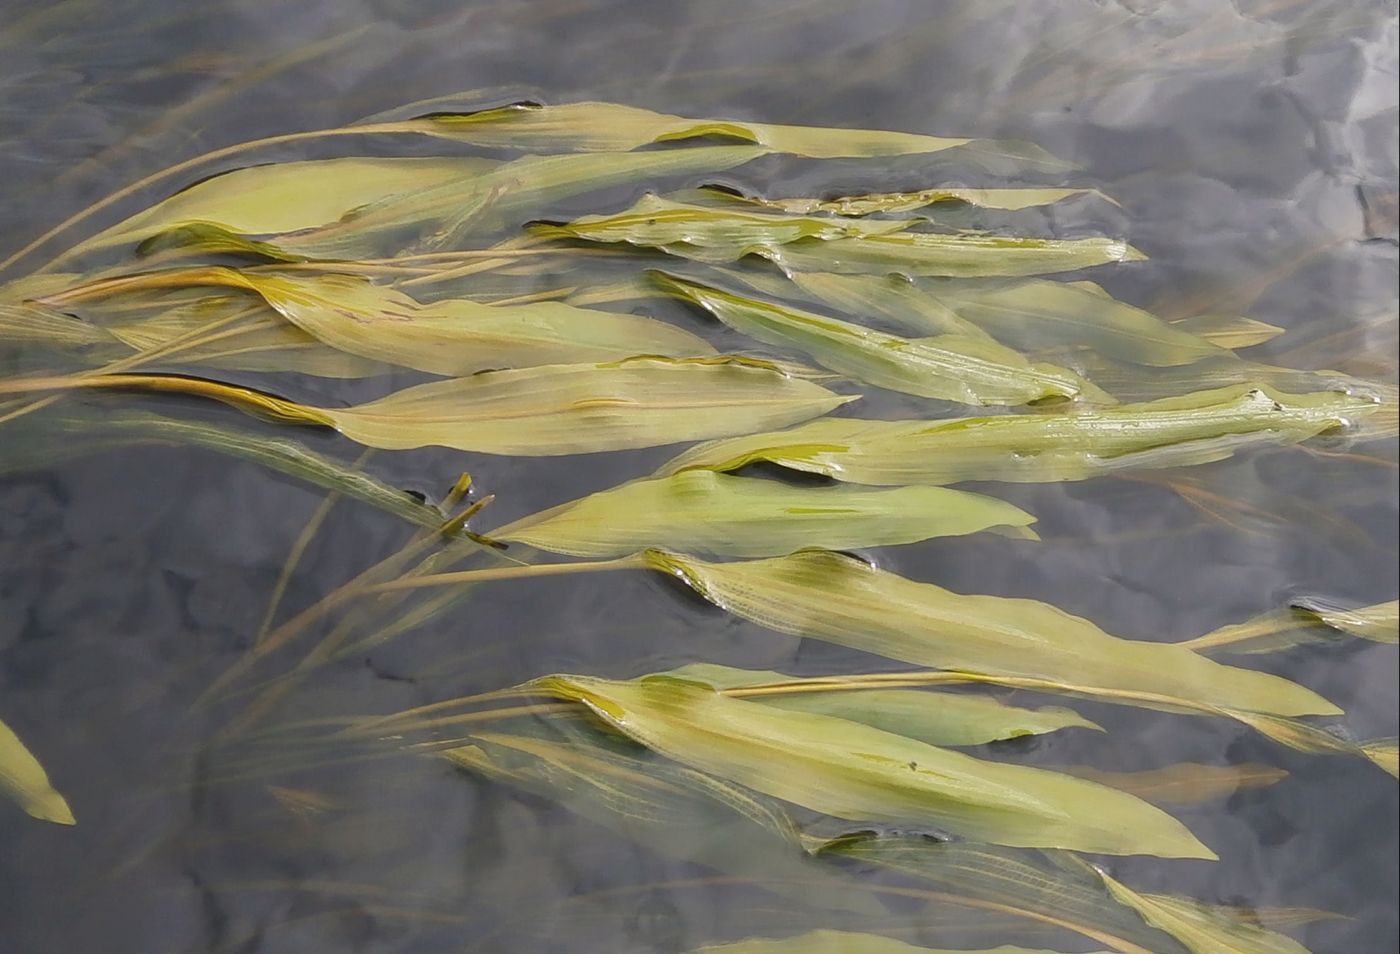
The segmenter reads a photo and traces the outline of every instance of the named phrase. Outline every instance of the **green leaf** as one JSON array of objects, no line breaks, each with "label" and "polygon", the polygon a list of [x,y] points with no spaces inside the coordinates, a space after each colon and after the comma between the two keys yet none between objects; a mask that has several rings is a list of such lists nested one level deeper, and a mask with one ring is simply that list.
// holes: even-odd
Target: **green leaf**
[{"label": "green leaf", "polygon": [[906,192],[860,194],[827,199],[804,197],[772,198],[744,195],[724,187],[711,186],[703,188],[717,196],[799,215],[824,212],[848,216],[861,216],[877,213],[911,212],[941,203],[959,202],[984,208],[1014,211],[1051,204],[1080,195],[1090,195],[1116,205],[1111,199],[1095,189],[1085,188],[961,188],[939,187]]},{"label": "green leaf", "polygon": [[467,157],[443,158],[363,158],[358,157],[266,164],[227,172],[196,183],[82,243],[81,248],[91,250],[125,242],[135,242],[169,230],[212,224],[231,234],[270,235],[311,229],[336,221],[353,210],[385,201],[392,197],[477,178],[500,164],[495,160]]},{"label": "green leaf", "polygon": [[1282,934],[1232,918],[1209,906],[1188,898],[1134,891],[1101,871],[1097,872],[1114,899],[1138,912],[1150,924],[1177,939],[1194,954],[1309,954],[1306,948]]},{"label": "green leaf", "polygon": [[948,484],[968,480],[1039,482],[1080,480],[1124,470],[1182,466],[1226,459],[1245,447],[1294,443],[1377,415],[1384,407],[1364,396],[1330,392],[1289,394],[1258,386],[1240,385],[1133,405],[1104,408],[1073,408],[1054,413],[965,418],[942,421],[823,420],[779,433],[750,435],[691,448],[662,467],[659,475],[699,467],[725,471],[762,461],[851,482],[881,485]]},{"label": "green leaf", "polygon": [[13,731],[0,719],[0,790],[14,800],[28,814],[37,819],[64,825],[74,825],[75,820],[67,801],[52,785],[44,768]]},{"label": "green leaf", "polygon": [[1054,397],[1077,397],[1088,392],[1111,401],[1071,371],[1049,365],[1033,365],[1017,353],[985,339],[946,335],[931,338],[907,339],[784,305],[746,297],[659,272],[652,273],[664,288],[704,308],[728,326],[774,346],[798,348],[829,369],[890,390],[977,405],[1017,405]]},{"label": "green leaf", "polygon": [[1059,847],[1112,854],[1155,854],[1168,857],[1214,858],[1213,854],[1176,820],[1132,796],[1068,776],[1029,767],[987,762],[842,719],[803,712],[793,712],[725,697],[704,684],[657,676],[627,682],[558,674],[533,681],[531,687],[558,697],[581,701],[613,728],[669,758],[775,797],[839,818],[873,822],[937,826],[964,836],[1000,844]]},{"label": "green leaf", "polygon": [[629,150],[650,144],[704,138],[731,139],[813,158],[872,157],[938,152],[955,147],[969,147],[969,154],[1012,159],[1025,167],[1061,172],[1067,165],[1032,144],[936,137],[891,131],[786,125],[719,119],[691,119],[620,104],[600,102],[578,102],[548,106],[523,103],[467,114],[442,114],[400,124],[418,131],[483,146],[552,151],[568,150],[595,151]]},{"label": "green leaf", "polygon": [[915,582],[841,554],[810,550],[775,559],[718,563],[649,550],[648,564],[680,579],[708,601],[740,617],[786,633],[818,639],[932,668],[1063,681],[1086,687],[1181,696],[1213,705],[1281,715],[1338,714],[1337,707],[1308,689],[1277,676],[1218,664],[1176,644],[1125,640],[1109,635],[1091,622],[1039,601],[955,593],[932,584]]},{"label": "green leaf", "polygon": [[1302,645],[1335,642],[1340,634],[1347,634],[1382,643],[1400,642],[1400,603],[1393,601],[1349,610],[1320,600],[1306,600],[1284,609],[1267,612],[1242,623],[1229,625],[1181,644],[1199,652],[1233,654],[1269,653]]},{"label": "green leaf", "polygon": [[707,250],[706,256],[735,261],[756,247],[784,244],[801,239],[826,240],[884,234],[902,229],[909,223],[898,220],[853,220],[795,215],[779,215],[688,204],[648,194],[626,211],[610,215],[586,215],[562,224],[538,224],[532,229],[539,234],[607,243],[626,243],[648,248],[668,248],[676,244]]},{"label": "green leaf", "polygon": [[945,842],[908,835],[872,835],[864,833],[833,840],[822,849],[822,853],[895,870],[933,886],[944,900],[984,911],[1003,913],[1073,931],[1123,954],[1185,954],[1186,949],[1174,938],[1146,925],[1138,914],[1114,900],[1088,866],[1059,864],[1048,853],[1012,850],[962,842]]},{"label": "green leaf", "polygon": [[814,546],[838,549],[908,543],[939,536],[962,535],[996,527],[1025,528],[1035,518],[1011,505],[990,497],[939,488],[908,488],[874,491],[850,487],[799,487],[763,479],[723,476],[707,471],[691,471],[665,478],[637,480],[525,517],[491,533],[493,539],[518,542],[552,552],[591,557],[616,556],[651,547],[740,556],[772,556]]},{"label": "green leaf", "polygon": [[[1105,264],[1146,260],[1146,256],[1122,240],[1098,237],[1079,239],[1057,239],[977,234],[921,232],[899,232],[884,235],[823,241],[804,240],[779,246],[756,246],[752,252],[768,259],[788,271],[818,271],[845,274],[874,274],[901,273],[910,275],[956,277],[1026,276],[1071,271]],[[668,248],[680,255],[680,245]]]},{"label": "green leaf", "polygon": [[852,689],[841,685],[840,677],[831,677],[831,687],[825,691],[809,682],[794,686],[792,677],[779,672],[739,669],[708,663],[691,663],[663,674],[690,681],[707,683],[721,690],[769,685],[802,691],[755,694],[743,697],[762,704],[799,711],[814,712],[858,722],[935,745],[967,746],[1078,727],[1102,731],[1101,727],[1070,709],[1052,706],[1029,709],[1011,706],[989,696],[964,693],[893,689]]},{"label": "green leaf", "polygon": [[153,274],[150,279],[155,286],[219,286],[249,290],[299,330],[341,351],[364,358],[444,375],[462,376],[485,370],[563,363],[616,360],[638,354],[673,356],[704,356],[714,352],[705,341],[681,329],[651,318],[578,308],[552,301],[502,307],[458,298],[423,304],[401,292],[352,275],[256,272],[222,268],[197,268]]},{"label": "green leaf", "polygon": [[854,314],[863,309],[884,315],[916,333],[943,333],[953,321],[969,325],[1022,352],[1083,347],[1113,358],[1150,366],[1182,365],[1223,353],[1220,346],[1138,308],[1086,288],[1087,283],[1068,283],[1037,279],[1010,281],[938,280],[919,283],[888,276],[848,276],[795,272],[791,279],[804,290]]},{"label": "green leaf", "polygon": [[749,938],[742,941],[704,946],[695,950],[692,954],[1055,954],[1051,951],[1007,945],[984,951],[955,951],[916,946],[900,940],[873,934],[830,930],[818,930],[801,935],[779,939],[771,938]]}]

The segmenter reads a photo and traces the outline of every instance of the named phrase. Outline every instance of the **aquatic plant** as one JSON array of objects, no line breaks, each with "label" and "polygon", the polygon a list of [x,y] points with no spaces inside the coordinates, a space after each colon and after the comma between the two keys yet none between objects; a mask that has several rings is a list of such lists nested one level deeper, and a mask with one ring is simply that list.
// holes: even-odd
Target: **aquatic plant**
[{"label": "aquatic plant", "polygon": [[[1062,238],[958,229],[940,214],[950,204],[1007,210],[1112,199],[1091,188],[970,188],[932,183],[900,193],[757,195],[718,181],[721,174],[774,154],[820,161],[935,153],[1059,174],[1068,167],[1031,144],[679,117],[613,103],[517,104],[279,136],[183,162],[94,204],[10,256],[0,296],[0,344],[21,372],[0,381],[0,472],[15,473],[70,456],[129,445],[182,444],[240,457],[326,490],[243,657],[211,682],[199,705],[220,715],[227,781],[388,754],[432,761],[544,796],[639,843],[791,897],[820,898],[878,921],[895,895],[1012,917],[1007,938],[1050,926],[1119,952],[1300,951],[1297,941],[1228,909],[1129,887],[1074,853],[1213,859],[1217,852],[1163,807],[1275,783],[1284,774],[1268,765],[1166,765],[1139,773],[1017,765],[956,749],[1049,732],[1103,731],[1069,705],[1085,699],[1187,716],[1230,719],[1300,752],[1366,759],[1397,775],[1394,740],[1359,742],[1315,719],[1344,714],[1312,688],[1218,659],[1352,637],[1396,643],[1396,607],[1295,606],[1181,643],[1124,639],[1046,602],[955,591],[900,575],[847,552],[986,531],[1035,544],[1034,515],[981,487],[975,494],[945,484],[1076,481],[1165,470],[1190,499],[1181,469],[1332,434],[1360,443],[1396,434],[1395,387],[1339,374],[1263,366],[1236,353],[1280,332],[1245,317],[1169,323],[1088,283],[1034,277],[1143,259],[1121,236]],[[452,609],[485,583],[607,571],[666,575],[722,611],[779,633],[833,643],[914,668],[801,675],[726,667],[707,659],[649,674],[544,673],[518,686],[442,699],[411,710],[278,724],[279,706],[322,664],[357,655]],[[373,451],[437,446],[484,455],[560,456],[691,443],[654,473],[485,530],[469,476],[432,503],[301,443],[293,426],[329,428]],[[308,608],[278,622],[285,585],[330,504],[342,496],[370,504],[414,526],[411,542]],[[209,172],[273,143],[367,136],[426,139],[454,147],[444,155],[310,159]],[[75,818],[32,752],[0,722],[0,787],[34,818],[71,825]],[[928,951],[888,936],[811,928],[812,934],[720,942],[705,951]],[[101,399],[113,392],[162,392],[217,400],[288,430],[186,419]],[[54,253],[111,207],[157,185],[177,192]],[[907,395],[914,414],[890,421],[859,416],[866,387]],[[434,376],[348,407],[329,386]],[[992,686],[1058,696],[1058,705],[1030,709],[979,691]],[[862,865],[901,873],[903,888],[862,878]],[[558,216],[561,199],[600,201],[595,213]],[[326,621],[330,631],[288,659]]]}]

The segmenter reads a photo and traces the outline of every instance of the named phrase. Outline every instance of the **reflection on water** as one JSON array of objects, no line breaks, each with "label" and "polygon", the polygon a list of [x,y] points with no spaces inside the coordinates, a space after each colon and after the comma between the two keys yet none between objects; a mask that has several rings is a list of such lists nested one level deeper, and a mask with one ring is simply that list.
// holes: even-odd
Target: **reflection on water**
[{"label": "reflection on water", "polygon": [[[1092,276],[1116,296],[1170,319],[1245,314],[1288,330],[1249,352],[1255,360],[1393,382],[1396,374],[1396,20],[1392,4],[1307,0],[1015,3],[795,0],[765,3],[293,3],[229,0],[213,5],[11,1],[0,34],[0,172],[6,207],[5,253],[87,203],[174,160],[248,138],[333,125],[466,89],[454,102],[613,100],[676,113],[1033,141],[1083,167],[1067,180],[1104,190],[1122,209],[1087,200],[1013,213],[965,212],[966,222],[1066,235],[1125,234],[1151,261]],[[882,931],[917,943],[990,947],[1019,939],[1017,922],[890,893],[887,910],[867,908],[809,866],[740,858],[707,868],[622,836],[586,813],[427,759],[348,759],[302,771],[273,746],[207,748],[232,710],[192,705],[256,634],[286,558],[325,495],[249,462],[190,448],[155,446],[73,459],[0,479],[0,714],[37,751],[81,821],[73,830],[38,824],[0,803],[0,937],[12,951],[683,951],[713,940],[824,927]],[[1134,639],[1186,639],[1310,595],[1353,607],[1395,598],[1396,441],[1366,444],[1364,459],[1326,440],[1195,468],[1065,484],[979,486],[1039,516],[1040,545],[981,534],[880,550],[882,567],[959,591],[1043,599]],[[1291,929],[1316,954],[1396,948],[1396,785],[1362,760],[1300,756],[1232,723],[1075,702],[1108,732],[1067,731],[980,750],[1027,764],[1142,770],[1178,761],[1279,766],[1286,780],[1173,811],[1222,856],[1220,862],[1115,859],[1112,873],[1132,886],[1250,907],[1316,907],[1348,916]],[[284,700],[269,728],[348,713],[386,713],[564,670],[628,677],[698,660],[802,674],[870,670],[888,662],[779,634],[713,610],[662,578],[611,573],[485,586],[431,624],[319,670]],[[519,459],[430,450],[374,455],[366,467],[387,483],[440,499],[464,468],[491,494],[490,527],[655,470],[673,447],[576,458]],[[1247,664],[1296,678],[1339,704],[1359,740],[1397,734],[1394,648],[1358,641],[1251,658]],[[969,186],[1044,183],[906,157],[870,162],[761,162],[726,175],[729,184],[771,194],[910,189],[941,177]],[[327,513],[286,593],[293,613],[404,544],[411,530],[383,511],[345,501]],[[240,423],[237,415],[172,398],[120,399],[192,419]],[[920,400],[882,392],[863,401],[862,417],[926,414]],[[296,392],[340,405],[383,391],[303,380]],[[338,154],[340,145],[271,147],[258,161]],[[625,189],[606,203],[563,204],[556,217],[629,204]],[[346,441],[306,433],[311,448],[350,460]],[[872,869],[870,884],[904,883]]]}]

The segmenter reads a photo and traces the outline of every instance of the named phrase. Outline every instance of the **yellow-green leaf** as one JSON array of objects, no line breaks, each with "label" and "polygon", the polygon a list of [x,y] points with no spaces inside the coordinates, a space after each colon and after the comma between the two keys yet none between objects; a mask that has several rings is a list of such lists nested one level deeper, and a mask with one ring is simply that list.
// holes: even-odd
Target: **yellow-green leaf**
[{"label": "yellow-green leaf", "polygon": [[912,331],[926,334],[946,332],[953,322],[971,326],[1010,346],[1025,352],[1082,347],[1113,358],[1150,366],[1182,365],[1225,353],[1220,346],[1133,306],[1084,287],[1089,283],[1069,283],[1038,279],[1010,281],[932,280],[916,283],[893,276],[849,276],[794,272],[791,279],[806,291],[855,315],[862,308],[892,319]]},{"label": "yellow-green leaf", "polygon": [[1283,715],[1338,714],[1338,708],[1307,688],[1270,674],[1222,665],[1178,645],[1121,639],[1110,635],[1091,622],[1039,601],[955,593],[932,584],[912,581],[848,556],[824,551],[807,551],[772,559],[719,563],[649,550],[647,560],[655,569],[675,575],[708,601],[740,617],[786,633],[815,638],[915,664],[937,668],[1071,682],[1079,686],[1138,691],[1185,697],[1215,705]]},{"label": "yellow-green leaf", "polygon": [[883,234],[903,229],[908,223],[897,220],[856,220],[795,215],[780,215],[688,204],[648,194],[626,211],[610,215],[586,215],[562,224],[538,224],[534,229],[538,234],[607,243],[621,242],[649,248],[667,248],[676,244],[708,250],[707,258],[734,260],[745,256],[753,247],[779,245],[802,239],[825,240]]},{"label": "yellow-green leaf", "polygon": [[794,712],[729,698],[702,684],[656,676],[630,681],[619,681],[556,674],[530,684],[542,692],[583,702],[612,727],[671,759],[781,799],[840,818],[894,824],[936,826],[964,836],[999,844],[1065,848],[1114,854],[1155,854],[1168,857],[1214,858],[1213,853],[1170,816],[1132,796],[1083,780],[1034,768],[983,761],[846,720],[805,712]]},{"label": "yellow-green leaf", "polygon": [[1019,354],[986,339],[949,335],[909,340],[848,322],[784,305],[743,296],[659,272],[653,272],[661,286],[699,305],[725,324],[774,346],[798,348],[826,368],[890,390],[977,405],[1018,405],[1053,397],[1077,397],[1087,393],[1096,399],[1111,400],[1071,371],[1050,365],[1032,364]]},{"label": "yellow-green leaf", "polygon": [[1024,528],[1035,520],[1030,514],[995,498],[945,489],[913,487],[874,491],[851,487],[799,487],[764,479],[725,476],[698,469],[663,478],[638,480],[522,518],[491,533],[492,539],[519,542],[544,550],[578,556],[616,556],[651,547],[736,556],[773,556],[808,547],[839,549],[909,543],[933,537],[959,535],[995,528]]},{"label": "yellow-green leaf", "polygon": [[67,801],[52,785],[44,768],[13,731],[0,719],[0,790],[17,802],[26,813],[37,819],[64,825],[74,825],[75,820]]},{"label": "yellow-green leaf", "polygon": [[777,672],[740,669],[709,663],[691,663],[663,674],[686,680],[706,683],[720,690],[771,688],[778,691],[760,691],[739,696],[765,705],[835,716],[936,745],[967,746],[1078,727],[1102,731],[1101,727],[1070,709],[1050,705],[1033,709],[1011,706],[987,695],[900,689],[853,689],[842,685],[840,676],[830,678],[829,689],[808,681],[796,684],[791,676]]},{"label": "yellow-green leaf", "polygon": [[1302,645],[1333,641],[1343,633],[1382,643],[1400,642],[1400,603],[1393,601],[1349,610],[1320,600],[1306,600],[1280,610],[1269,611],[1242,623],[1229,625],[1181,644],[1197,651],[1209,653],[1242,654],[1267,653]]},{"label": "yellow-green leaf", "polygon": [[1240,349],[1251,347],[1264,343],[1284,333],[1283,328],[1243,316],[1205,314],[1171,321],[1172,326],[1205,339],[1223,348]]},{"label": "yellow-green leaf", "polygon": [[1293,443],[1367,418],[1382,408],[1368,397],[1332,392],[1289,394],[1258,386],[1239,385],[1138,404],[1104,408],[1072,408],[1061,412],[930,421],[823,420],[779,433],[750,435],[691,448],[664,466],[661,475],[696,467],[728,471],[760,460],[852,482],[881,485],[945,484],[968,480],[1035,482],[1079,480],[1123,470],[1183,466],[1228,458],[1244,447]]},{"label": "yellow-green leaf", "polygon": [[[755,246],[752,251],[788,270],[862,274],[902,273],[912,275],[958,277],[1022,276],[1057,273],[1113,263],[1145,260],[1143,254],[1122,240],[1107,238],[1060,239],[994,235],[903,231],[884,235],[823,241],[803,240],[783,245]],[[668,249],[683,254],[679,245]]]},{"label": "yellow-green leaf", "polygon": [[705,138],[732,139],[813,158],[870,157],[937,152],[956,147],[971,147],[969,153],[1015,161],[1025,167],[1059,172],[1067,165],[1032,144],[928,136],[894,131],[787,125],[720,119],[691,119],[620,104],[601,102],[578,102],[545,106],[523,103],[467,114],[442,114],[402,124],[423,132],[485,146],[551,151],[564,150],[595,151],[628,150],[655,143]]},{"label": "yellow-green leaf", "polygon": [[1121,903],[1135,910],[1150,924],[1177,939],[1194,954],[1308,954],[1308,950],[1292,939],[1276,932],[1229,917],[1209,906],[1188,898],[1134,891],[1100,870],[1099,875],[1113,897]]},{"label": "yellow-green leaf", "polygon": [[429,189],[454,181],[470,181],[500,164],[496,160],[468,157],[442,158],[361,158],[357,157],[267,164],[231,171],[198,182],[83,243],[83,247],[93,249],[128,241],[139,241],[153,235],[188,225],[214,223],[229,232],[250,235],[280,234],[315,228],[334,221],[355,209],[386,200],[392,196]]},{"label": "yellow-green leaf", "polygon": [[859,194],[827,199],[805,197],[771,198],[743,195],[728,189],[713,186],[706,189],[718,195],[752,204],[801,215],[824,212],[848,216],[861,216],[877,213],[909,212],[946,202],[960,202],[984,208],[1015,211],[1038,206],[1049,205],[1078,195],[1091,195],[1117,205],[1098,190],[1086,188],[970,188],[940,187],[904,192]]}]

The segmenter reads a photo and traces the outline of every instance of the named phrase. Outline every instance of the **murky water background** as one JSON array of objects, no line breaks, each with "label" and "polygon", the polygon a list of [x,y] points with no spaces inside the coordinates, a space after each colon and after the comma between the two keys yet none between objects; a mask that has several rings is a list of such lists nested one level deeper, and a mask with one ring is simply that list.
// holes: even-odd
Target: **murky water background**
[{"label": "murky water background", "polygon": [[[1122,211],[1087,201],[1014,217],[1019,228],[1126,234],[1152,261],[1093,275],[1118,296],[1169,317],[1243,312],[1290,330],[1250,355],[1267,362],[1396,380],[1396,4],[1313,0],[992,2],[769,0],[765,2],[211,2],[0,2],[0,246],[6,251],[109,190],[179,158],[259,135],[337,125],[408,102],[474,88],[478,101],[608,99],[684,114],[1031,140],[1084,166],[1074,179],[1114,195]],[[74,830],[39,824],[0,804],[0,949],[19,952],[676,951],[761,928],[870,927],[858,914],[816,910],[660,857],[548,804],[425,760],[387,759],[213,787],[199,749],[218,725],[189,706],[255,633],[285,555],[323,495],[246,463],[171,446],[88,457],[0,481],[0,713],[40,755],[81,821]],[[1193,470],[1225,504],[1186,500],[1154,479],[985,488],[1039,515],[1042,545],[991,537],[932,541],[878,553],[887,568],[954,589],[1046,599],[1126,637],[1184,639],[1308,594],[1360,606],[1396,596],[1396,445],[1367,445],[1373,463],[1283,449]],[[1112,866],[1133,884],[1223,903],[1327,908],[1350,918],[1307,926],[1298,935],[1315,954],[1395,951],[1398,939],[1396,783],[1360,760],[1301,757],[1231,724],[1076,703],[1110,733],[1068,732],[989,750],[1026,763],[1145,768],[1179,760],[1273,763],[1292,773],[1282,784],[1176,812],[1222,856],[1218,864],[1125,859]],[[700,659],[800,673],[890,664],[770,632],[701,606],[658,578],[615,574],[485,586],[448,616],[366,656],[317,673],[283,715],[388,711],[564,670],[626,676]],[[368,467],[391,483],[439,497],[464,468],[498,498],[482,528],[650,471],[674,448],[570,459],[513,460],[433,450],[375,456]],[[1359,643],[1250,661],[1306,683],[1343,706],[1359,739],[1396,735],[1397,691],[1394,648]],[[405,542],[410,531],[391,516],[346,502],[334,510],[291,585],[289,609],[302,607]],[[1017,183],[908,158],[812,171],[802,164],[759,164],[735,175],[773,193],[815,182],[893,189],[960,175],[971,184]],[[267,785],[321,793],[333,804],[289,814]],[[912,416],[919,404],[886,394],[863,401],[862,416]],[[139,404],[247,424],[233,412],[144,398]],[[947,938],[902,910],[901,936],[933,945]],[[331,382],[301,381],[297,393],[346,401],[353,392]],[[301,433],[307,443],[349,459],[358,451],[337,438]],[[315,146],[266,151],[259,161],[334,153]]]}]

